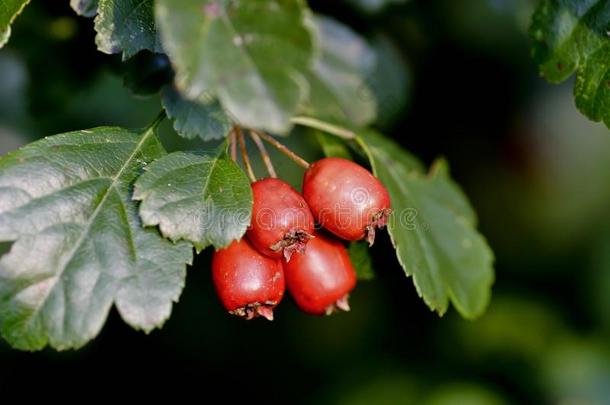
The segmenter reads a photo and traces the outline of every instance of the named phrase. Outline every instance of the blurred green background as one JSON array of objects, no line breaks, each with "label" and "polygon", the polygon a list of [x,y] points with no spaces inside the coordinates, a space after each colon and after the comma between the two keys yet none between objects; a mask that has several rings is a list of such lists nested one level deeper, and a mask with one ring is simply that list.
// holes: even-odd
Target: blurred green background
[{"label": "blurred green background", "polygon": [[[402,69],[399,91],[379,95],[381,115],[378,127],[429,163],[439,154],[448,157],[455,178],[465,189],[480,216],[480,226],[496,253],[496,281],[488,313],[474,322],[464,321],[452,310],[442,319],[427,309],[393,257],[388,237],[384,234],[372,250],[377,279],[359,284],[352,297],[352,312],[318,319],[304,315],[287,299],[277,310],[275,322],[243,322],[226,315],[214,295],[209,272],[209,251],[199,256],[188,274],[186,289],[165,327],[147,336],[126,326],[113,311],[99,338],[77,352],[57,353],[49,350],[33,354],[14,351],[0,341],[0,395],[35,389],[49,397],[81,398],[80,389],[98,395],[112,395],[127,391],[144,397],[163,393],[205,401],[218,396],[227,401],[339,404],[514,404],[610,404],[610,153],[610,130],[585,120],[575,109],[570,82],[556,87],[541,80],[530,58],[527,28],[535,2],[528,0],[317,1],[309,2],[316,11],[334,16],[369,38],[381,39],[394,47],[386,62],[386,74],[371,79],[373,88],[396,69]],[[160,110],[159,96],[135,97],[123,85],[121,59],[96,52],[92,21],[75,16],[67,2],[33,2],[17,20],[9,45],[0,51],[0,155],[45,135],[102,125],[145,126]],[[286,142],[312,160],[321,154],[312,135],[296,133]],[[169,149],[203,147],[195,141],[180,140],[166,121],[162,128],[162,140]],[[278,171],[296,183],[302,173],[291,162],[276,155]]]}]

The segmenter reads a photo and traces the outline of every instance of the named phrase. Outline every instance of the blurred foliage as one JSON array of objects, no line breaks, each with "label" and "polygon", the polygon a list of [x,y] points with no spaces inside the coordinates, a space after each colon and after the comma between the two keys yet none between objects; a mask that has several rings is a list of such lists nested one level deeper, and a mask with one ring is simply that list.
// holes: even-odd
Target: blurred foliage
[{"label": "blurred foliage", "polygon": [[[457,181],[464,185],[497,258],[497,278],[490,307],[485,315],[473,323],[462,319],[451,311],[441,319],[426,308],[394,259],[387,235],[382,234],[371,251],[376,278],[359,284],[352,297],[352,313],[318,319],[301,314],[288,301],[278,309],[274,323],[244,323],[226,316],[214,296],[209,274],[209,255],[201,255],[189,273],[185,292],[165,328],[146,336],[124,326],[115,311],[99,338],[79,352],[27,354],[10,350],[0,340],[0,393],[7,395],[36,387],[49,398],[76,396],[64,387],[110,394],[129,392],[198,396],[198,400],[219,394],[228,401],[340,404],[378,403],[483,404],[523,403],[610,404],[610,218],[607,213],[610,202],[610,134],[602,125],[589,122],[575,110],[570,83],[553,87],[538,78],[536,66],[530,59],[526,31],[535,3],[527,0],[428,0],[397,2],[330,2],[310,1],[315,10],[331,15],[366,36],[391,41],[396,57],[406,64],[405,100],[395,117],[380,124],[398,143],[411,149],[428,163],[441,154],[448,158]],[[0,154],[44,135],[107,124],[142,127],[162,108],[158,95],[135,97],[123,85],[121,58],[96,52],[91,21],[75,16],[66,2],[33,2],[15,22],[10,43],[0,52]],[[323,155],[313,134],[305,131],[285,139],[309,160]],[[271,151],[277,171],[298,187],[303,172],[285,157]],[[182,140],[165,122],[161,136],[168,149],[202,147],[201,140]],[[356,8],[354,3],[387,4],[382,7]],[[264,174],[264,166],[256,159],[255,170]]]}]

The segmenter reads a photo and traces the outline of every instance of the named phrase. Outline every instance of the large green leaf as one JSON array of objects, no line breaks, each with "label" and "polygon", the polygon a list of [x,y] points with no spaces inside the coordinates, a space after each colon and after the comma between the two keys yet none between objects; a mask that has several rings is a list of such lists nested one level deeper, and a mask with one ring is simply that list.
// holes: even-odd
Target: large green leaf
[{"label": "large green leaf", "polygon": [[305,113],[329,120],[363,126],[373,121],[376,115],[376,105],[375,96],[369,87],[366,80],[372,73],[376,63],[376,57],[374,52],[363,39],[346,26],[328,17],[316,16],[315,21],[319,35],[318,41],[322,51],[307,76],[310,86],[309,100],[305,105]]},{"label": "large green leaf", "polygon": [[242,237],[250,223],[253,200],[251,186],[244,172],[221,150],[215,153],[176,152],[158,160],[147,167],[146,172],[136,181],[134,198],[142,201],[140,208],[140,215],[146,225],[159,227],[163,235],[174,240],[184,239],[192,242],[199,251],[212,244],[217,249],[225,247],[233,241]]},{"label": "large green leaf", "polygon": [[542,0],[533,17],[530,34],[533,40],[533,56],[540,69],[540,74],[549,81],[556,83],[564,81],[576,71],[576,80],[574,90],[577,106],[581,112],[594,121],[603,121],[610,128],[610,38],[608,34],[610,27],[610,0]]},{"label": "large green leaf", "polygon": [[285,133],[290,127],[290,119],[307,94],[307,86],[302,74],[310,66],[312,57],[312,39],[306,23],[309,11],[301,0],[278,0],[274,1],[258,0],[239,1],[219,0],[156,0],[156,18],[160,28],[164,47],[168,53],[176,71],[176,82],[179,89],[187,98],[199,99],[205,91],[216,95],[222,104],[240,124]]},{"label": "large green leaf", "polygon": [[127,59],[142,50],[149,50],[153,52],[163,52],[158,34],[156,30],[153,9],[153,0],[99,0],[98,13],[95,19],[96,43],[100,51],[111,54],[123,52],[123,58]]},{"label": "large green leaf", "polygon": [[178,134],[188,139],[193,139],[198,137],[205,141],[224,138],[228,133],[232,125],[231,121],[222,108],[218,101],[209,96],[209,94],[205,94],[198,100],[190,100],[183,97],[171,86],[165,86],[162,92],[162,103],[169,117],[174,120],[174,128]]},{"label": "large green leaf", "polygon": [[387,37],[378,34],[370,43],[376,53],[377,61],[374,72],[369,75],[367,82],[371,90],[374,94],[377,106],[377,112],[376,125],[382,128],[390,128],[404,114],[407,104],[409,96],[411,84],[409,67],[396,45]]},{"label": "large green leaf", "polygon": [[0,328],[3,336],[14,348],[37,350],[49,345],[59,350],[82,346],[99,332],[113,303],[125,321],[134,327],[148,332],[161,324],[169,317],[172,305],[178,298],[183,287],[186,268],[192,257],[192,250],[187,243],[174,244],[160,236],[155,229],[143,229],[131,191],[134,181],[146,165],[166,153],[151,128],[140,134],[119,128],[105,127],[52,136],[26,146],[0,159],[0,241],[15,241],[10,252],[0,259]]},{"label": "large green leaf", "polygon": [[30,0],[3,0],[0,3],[0,48],[5,45],[8,40],[10,36],[11,30],[11,25],[15,18],[20,14],[24,7],[28,4]]},{"label": "large green leaf", "polygon": [[400,263],[408,276],[412,276],[417,290],[429,307],[442,315],[447,309],[450,300],[463,317],[474,318],[481,314],[487,306],[494,277],[493,268],[493,255],[484,238],[476,231],[476,216],[465,196],[456,184],[450,178],[445,161],[437,161],[428,174],[423,173],[421,163],[393,142],[373,132],[361,134],[361,140],[370,157],[375,175],[382,181],[389,191],[394,211],[390,219],[388,229]]},{"label": "large green leaf", "polygon": [[97,14],[98,4],[98,0],[70,0],[70,4],[73,10],[79,15],[86,17],[93,17]]}]

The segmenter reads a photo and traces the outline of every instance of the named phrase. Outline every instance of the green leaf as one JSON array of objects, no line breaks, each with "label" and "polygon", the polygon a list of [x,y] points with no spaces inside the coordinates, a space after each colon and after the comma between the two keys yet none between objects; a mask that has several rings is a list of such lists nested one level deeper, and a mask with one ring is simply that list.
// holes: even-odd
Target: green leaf
[{"label": "green leaf", "polygon": [[383,128],[389,128],[399,119],[401,114],[404,114],[407,105],[411,84],[409,67],[396,46],[391,40],[384,36],[379,35],[373,38],[371,44],[377,56],[377,63],[373,72],[368,76],[367,81],[369,87],[374,94],[377,105],[377,113],[376,124]]},{"label": "green leaf", "polygon": [[70,0],[70,4],[73,10],[79,15],[85,17],[93,17],[97,14],[98,6],[98,0]]},{"label": "green leaf", "polygon": [[603,121],[610,128],[610,38],[608,34],[610,27],[610,1],[604,0],[542,0],[534,14],[530,31],[533,42],[533,58],[539,66],[540,75],[552,83],[563,82],[575,72],[576,76],[574,92],[578,109],[589,118],[595,121]]},{"label": "green leaf", "polygon": [[192,250],[187,243],[174,244],[163,238],[153,229],[143,229],[131,191],[134,181],[146,165],[166,153],[151,128],[140,134],[116,127],[103,127],[51,136],[26,146],[0,159],[0,241],[15,241],[10,252],[0,259],[0,329],[4,338],[17,349],[38,350],[48,345],[60,350],[80,347],[98,334],[113,303],[125,321],[135,328],[149,331],[161,325],[169,317],[173,302],[177,301],[183,287],[187,263],[191,262]]},{"label": "green leaf", "polygon": [[344,122],[360,126],[364,126],[374,120],[376,115],[376,103],[375,96],[366,82],[366,78],[370,75],[376,64],[375,54],[365,41],[354,32],[346,26],[328,17],[316,16],[315,21],[319,34],[318,41],[321,47],[321,53],[314,63],[312,70],[306,75],[310,85],[310,96],[303,113],[336,122]]},{"label": "green leaf", "polygon": [[315,134],[325,156],[328,157],[338,157],[350,160],[354,160],[353,159],[352,155],[345,143],[337,137],[318,130],[311,130]]},{"label": "green leaf", "polygon": [[412,276],[418,293],[430,308],[441,314],[445,314],[450,300],[461,315],[467,318],[474,318],[482,314],[489,302],[491,286],[494,278],[493,267],[493,254],[483,237],[476,231],[476,216],[462,191],[450,178],[446,162],[442,160],[436,162],[428,174],[424,174],[422,164],[393,142],[372,131],[361,134],[361,142],[369,154],[374,173],[385,185],[390,194],[394,212],[390,218],[388,229],[400,263],[408,276]]},{"label": "green leaf", "polygon": [[3,0],[0,4],[0,49],[7,43],[11,33],[11,25],[16,17],[21,13],[24,7],[28,4],[30,0]]},{"label": "green leaf", "polygon": [[372,265],[372,261],[370,256],[368,243],[363,241],[358,241],[349,243],[348,251],[351,262],[356,272],[357,278],[360,280],[372,280],[375,276]]},{"label": "green leaf", "polygon": [[153,0],[99,0],[98,14],[95,19],[96,43],[99,50],[105,53],[112,54],[123,52],[123,59],[127,59],[142,50],[148,50],[160,53],[164,52],[156,30],[153,11]]},{"label": "green leaf", "polygon": [[166,86],[162,92],[162,103],[169,117],[174,120],[174,128],[178,134],[188,139],[193,139],[198,137],[205,141],[224,138],[231,129],[232,123],[223,110],[221,105],[214,99],[207,94],[205,94],[197,101],[185,99],[171,86]]},{"label": "green leaf", "polygon": [[213,154],[209,153],[175,152],[152,163],[138,180],[135,186],[134,199],[141,200],[140,215],[146,225],[159,227],[163,235],[175,241],[182,239],[190,241],[199,251],[212,244],[217,250],[227,246],[234,240],[242,238],[250,222],[253,199],[250,183],[242,170],[222,151]]},{"label": "green leaf", "polygon": [[213,94],[238,122],[246,126],[260,128],[279,133],[286,133],[290,128],[290,118],[307,95],[307,85],[302,74],[311,64],[312,54],[312,40],[307,24],[308,10],[302,1],[296,0],[267,1],[263,0],[236,1],[220,0],[157,0],[156,5],[156,16],[161,32],[163,43],[176,71],[176,83],[182,94],[189,99],[199,99],[205,91]]}]

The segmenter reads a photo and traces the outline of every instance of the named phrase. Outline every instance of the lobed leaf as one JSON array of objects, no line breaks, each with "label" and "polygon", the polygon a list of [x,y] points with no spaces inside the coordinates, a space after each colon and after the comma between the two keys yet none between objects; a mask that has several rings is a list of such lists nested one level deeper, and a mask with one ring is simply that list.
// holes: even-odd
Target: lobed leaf
[{"label": "lobed leaf", "polygon": [[251,187],[247,177],[237,164],[227,157],[223,150],[212,153],[175,152],[160,159],[148,166],[146,171],[138,180],[135,186],[134,199],[141,200],[140,215],[147,226],[159,226],[163,235],[175,241],[182,239],[192,242],[199,252],[210,244],[219,249],[227,246],[233,241],[242,237],[250,223],[253,199]]},{"label": "lobed leaf", "polygon": [[609,35],[610,23],[610,0],[541,0],[533,17],[530,33],[533,43],[532,55],[539,67],[540,75],[550,82],[558,83],[567,79],[576,72],[574,91],[577,108],[591,120],[604,122],[610,128],[610,39]]},{"label": "lobed leaf", "polygon": [[142,50],[148,50],[155,52],[162,53],[163,49],[156,29],[153,11],[153,0],[99,0],[97,15],[95,19],[96,41],[97,46],[100,51],[108,54],[123,53],[123,59],[127,59]]},{"label": "lobed leaf", "polygon": [[60,350],[80,347],[98,334],[113,303],[127,324],[147,332],[160,325],[169,317],[173,302],[177,301],[183,287],[187,263],[192,261],[192,249],[185,243],[174,244],[160,236],[154,229],[143,229],[131,191],[135,180],[147,164],[166,154],[151,128],[140,134],[116,127],[104,127],[56,135],[40,140],[0,158],[0,241],[15,241],[10,251],[0,259],[0,330],[4,338],[14,347],[26,350],[38,350],[48,345]]},{"label": "lobed leaf", "polygon": [[446,162],[440,160],[435,163],[428,174],[424,174],[422,164],[393,142],[373,132],[364,132],[360,139],[368,154],[375,174],[384,184],[390,194],[394,212],[390,218],[388,229],[400,263],[408,276],[412,276],[418,293],[430,308],[441,314],[445,314],[450,300],[461,315],[467,318],[474,318],[482,314],[488,304],[494,277],[493,268],[493,254],[482,235],[476,231],[476,216],[462,191],[450,178]]},{"label": "lobed leaf", "polygon": [[245,126],[261,128],[274,132],[285,133],[291,128],[290,119],[307,95],[307,84],[302,75],[310,66],[313,55],[313,45],[307,21],[309,13],[304,3],[299,0],[255,0],[241,1],[219,0],[157,0],[155,8],[156,19],[161,31],[163,45],[169,56],[176,72],[176,83],[181,93],[190,99],[199,99],[206,92],[218,98],[223,106],[237,122]]},{"label": "lobed leaf", "polygon": [[205,141],[224,138],[228,133],[232,126],[231,121],[222,108],[218,101],[205,94],[198,100],[189,100],[181,96],[177,90],[170,86],[166,86],[162,91],[162,103],[169,117],[173,119],[174,123],[174,128],[178,134],[188,139],[193,139],[198,137]]}]

